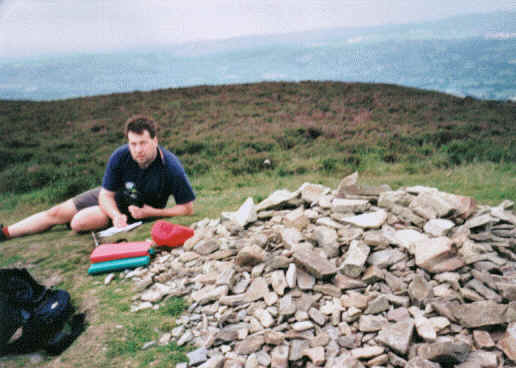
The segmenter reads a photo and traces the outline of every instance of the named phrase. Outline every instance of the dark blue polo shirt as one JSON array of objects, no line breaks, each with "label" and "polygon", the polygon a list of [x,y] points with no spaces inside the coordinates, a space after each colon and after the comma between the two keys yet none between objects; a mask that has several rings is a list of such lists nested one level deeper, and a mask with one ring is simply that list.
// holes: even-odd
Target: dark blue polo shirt
[{"label": "dark blue polo shirt", "polygon": [[155,208],[165,208],[170,195],[173,195],[176,204],[184,204],[193,201],[196,197],[186,174],[178,158],[169,151],[161,147],[158,149],[164,154],[161,158],[160,152],[150,166],[145,169],[141,169],[131,155],[127,144],[115,150],[109,159],[105,173],[103,178],[102,187],[110,191],[119,193],[123,191],[127,183],[133,183],[138,191],[141,195],[144,203]]}]

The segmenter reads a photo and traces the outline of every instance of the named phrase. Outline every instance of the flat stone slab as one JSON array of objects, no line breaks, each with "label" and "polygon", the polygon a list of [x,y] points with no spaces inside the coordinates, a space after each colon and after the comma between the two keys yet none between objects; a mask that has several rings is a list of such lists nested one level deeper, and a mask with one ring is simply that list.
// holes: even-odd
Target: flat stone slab
[{"label": "flat stone slab", "polygon": [[410,319],[407,319],[402,321],[392,324],[383,327],[377,336],[377,340],[387,346],[391,348],[395,351],[403,355],[407,353],[411,342],[414,330],[415,324],[414,320]]},{"label": "flat stone slab", "polygon": [[455,226],[455,222],[445,219],[432,219],[427,222],[424,227],[425,232],[431,235],[436,237],[443,236],[447,235],[450,230]]},{"label": "flat stone slab", "polygon": [[387,219],[387,212],[384,210],[380,210],[378,211],[364,214],[356,216],[348,217],[344,218],[342,221],[349,224],[365,229],[377,229],[381,227],[385,223]]},{"label": "flat stone slab", "polygon": [[490,301],[480,301],[467,304],[453,305],[452,308],[452,312],[455,317],[464,327],[471,328],[494,325],[503,324],[507,322],[506,312],[508,308],[506,304],[500,304]]},{"label": "flat stone slab", "polygon": [[361,213],[367,211],[370,207],[369,201],[365,200],[358,200],[346,199],[336,198],[332,203],[333,211],[343,213]]},{"label": "flat stone slab", "polygon": [[293,256],[296,264],[318,279],[325,279],[331,277],[337,273],[337,268],[330,262],[326,259],[322,257],[316,252],[301,248],[296,250]]},{"label": "flat stone slab", "polygon": [[274,192],[267,198],[258,204],[256,206],[256,211],[261,211],[276,208],[292,200],[298,196],[298,193],[289,191],[284,189],[278,190]]},{"label": "flat stone slab", "polygon": [[450,255],[453,249],[452,247],[453,245],[452,241],[446,237],[440,237],[438,238],[432,238],[421,241],[417,243],[415,250],[415,254],[416,264],[421,267],[427,270],[431,271],[434,266],[443,261],[447,259]]}]

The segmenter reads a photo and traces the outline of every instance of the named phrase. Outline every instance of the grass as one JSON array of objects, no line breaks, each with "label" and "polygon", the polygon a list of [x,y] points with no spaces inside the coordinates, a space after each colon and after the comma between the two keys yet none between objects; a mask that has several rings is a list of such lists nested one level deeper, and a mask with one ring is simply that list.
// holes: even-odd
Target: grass
[{"label": "grass", "polygon": [[[277,189],[295,190],[305,182],[319,183],[335,189],[343,177],[358,170],[362,184],[388,184],[394,189],[404,186],[421,185],[436,187],[443,191],[472,196],[481,204],[495,205],[505,199],[516,201],[516,125],[516,103],[457,98],[437,93],[387,85],[300,82],[296,83],[268,83],[214,87],[206,86],[103,96],[51,102],[0,101],[0,131],[6,144],[0,151],[0,223],[9,224],[100,183],[105,163],[113,149],[125,141],[121,131],[124,120],[134,113],[147,113],[161,122],[160,143],[177,154],[187,170],[197,195],[195,216],[173,219],[176,223],[187,225],[205,218],[216,218],[224,211],[234,211],[250,196],[258,203]],[[87,314],[88,328],[72,347],[56,358],[45,357],[42,363],[32,364],[29,356],[0,357],[0,366],[94,367],[170,367],[185,359],[185,353],[193,347],[157,346],[142,350],[144,343],[156,340],[175,326],[175,319],[187,306],[182,298],[173,298],[163,303],[159,310],[129,311],[134,293],[132,282],[116,277],[109,286],[104,285],[104,275],[88,276],[89,256],[94,246],[90,234],[74,234],[64,226],[57,226],[49,232],[8,241],[0,245],[0,267],[27,267],[37,280],[48,281],[69,291],[76,306]],[[130,241],[149,238],[151,224],[146,224],[123,236]]]}]

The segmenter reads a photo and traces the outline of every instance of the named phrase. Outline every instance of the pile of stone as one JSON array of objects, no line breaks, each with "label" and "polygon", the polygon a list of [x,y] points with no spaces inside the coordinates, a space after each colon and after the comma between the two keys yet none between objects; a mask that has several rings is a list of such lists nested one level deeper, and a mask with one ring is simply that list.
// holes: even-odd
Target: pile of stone
[{"label": "pile of stone", "polygon": [[172,296],[182,296],[190,303],[187,311],[177,319],[177,327],[161,336],[155,344],[175,343],[195,347],[182,366],[255,368],[261,367],[515,367],[516,354],[516,217],[511,210],[513,203],[507,200],[495,207],[477,205],[473,199],[422,186],[416,186],[393,190],[388,186],[367,186],[359,184],[357,173],[343,179],[336,191],[321,185],[307,183],[294,192],[280,189],[256,205],[250,197],[236,212],[222,214],[219,219],[206,219],[194,224],[195,234],[182,247],[159,253],[148,268],[134,270],[123,275],[134,280],[137,293],[132,311],[156,307]]}]

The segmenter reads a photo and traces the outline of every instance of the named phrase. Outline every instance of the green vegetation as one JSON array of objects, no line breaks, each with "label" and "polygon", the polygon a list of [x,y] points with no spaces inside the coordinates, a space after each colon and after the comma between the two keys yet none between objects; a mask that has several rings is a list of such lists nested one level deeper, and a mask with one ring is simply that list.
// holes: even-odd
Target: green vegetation
[{"label": "green vegetation", "polygon": [[[504,199],[516,200],[516,103],[484,101],[389,85],[302,82],[298,83],[271,83],[162,90],[145,93],[138,92],[51,102],[0,101],[0,132],[4,142],[0,151],[0,223],[8,224],[100,183],[106,162],[113,149],[124,142],[122,131],[125,120],[134,113],[148,113],[161,123],[160,143],[178,155],[188,172],[198,197],[195,216],[175,219],[176,223],[187,225],[204,218],[217,218],[222,211],[236,210],[248,196],[258,202],[280,187],[295,190],[304,182],[320,183],[335,188],[343,177],[358,169],[362,182],[373,185],[386,183],[394,188],[417,184],[437,187],[444,191],[472,196],[482,203],[495,205]],[[0,244],[0,267],[27,267],[39,280],[50,280],[71,292],[74,302],[87,316],[89,327],[74,345],[58,358],[48,358],[39,366],[53,367],[170,366],[185,359],[185,352],[192,347],[156,346],[142,351],[143,344],[157,339],[175,326],[175,319],[187,306],[183,299],[174,298],[162,303],[159,310],[129,312],[134,293],[132,281],[118,278],[106,287],[103,276],[86,276],[93,242],[89,234],[74,234],[61,225],[50,231]],[[31,366],[29,356],[0,358],[0,365],[8,367]],[[151,223],[124,235],[129,241],[149,238]]]}]

